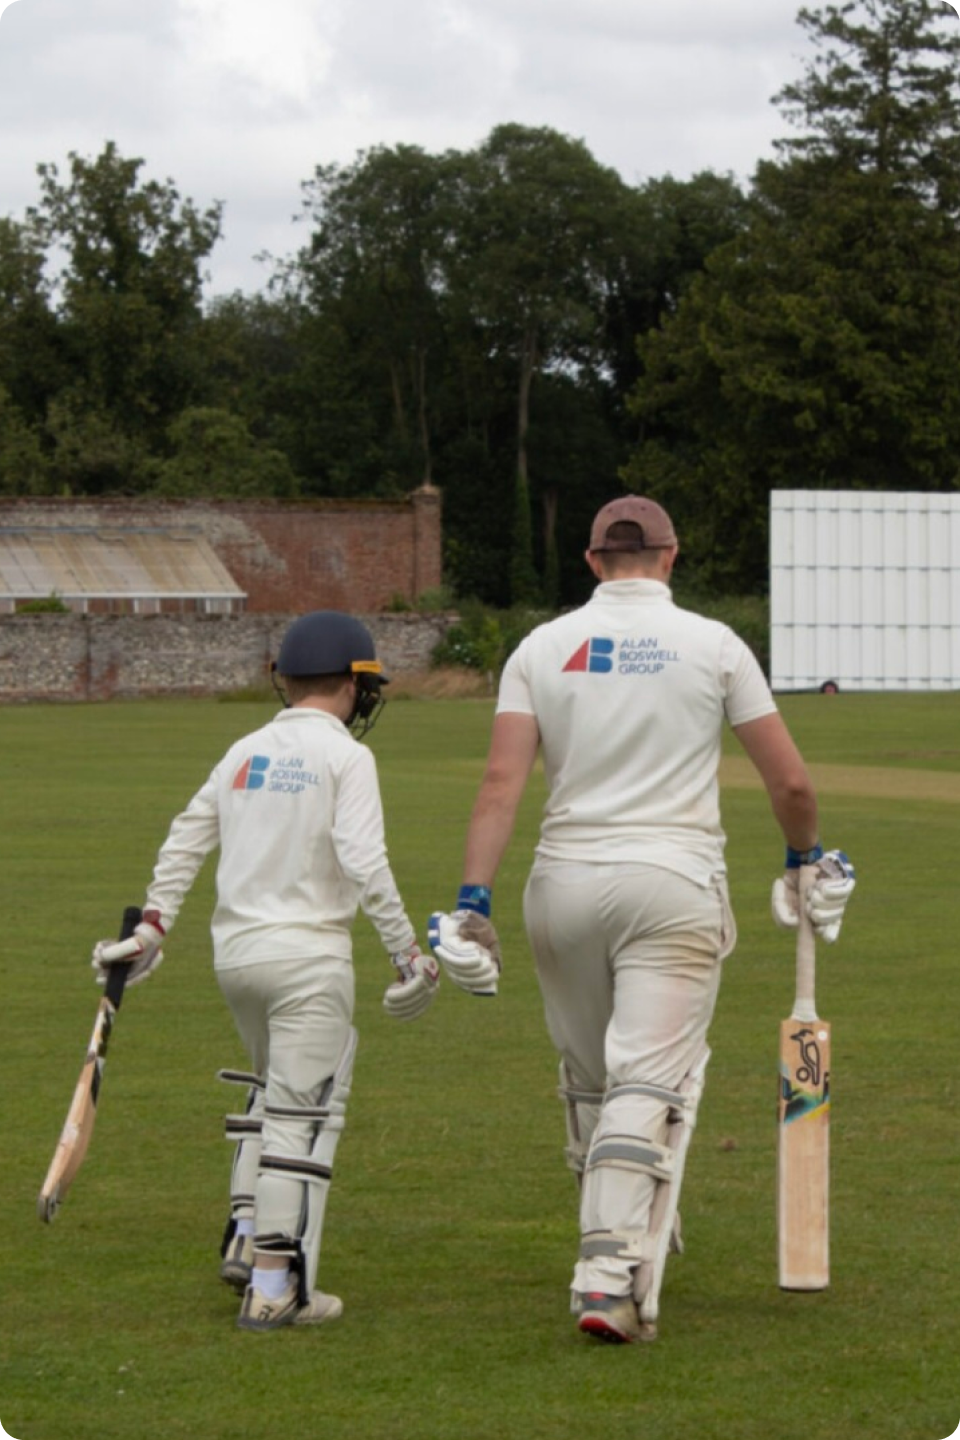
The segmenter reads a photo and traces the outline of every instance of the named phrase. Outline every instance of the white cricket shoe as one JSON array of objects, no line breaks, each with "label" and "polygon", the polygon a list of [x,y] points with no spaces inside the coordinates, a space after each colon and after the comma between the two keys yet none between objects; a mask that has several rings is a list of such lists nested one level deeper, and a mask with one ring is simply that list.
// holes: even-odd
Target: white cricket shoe
[{"label": "white cricket shoe", "polygon": [[315,1290],[306,1305],[300,1304],[298,1279],[294,1274],[281,1296],[271,1300],[250,1283],[246,1290],[237,1323],[240,1328],[258,1331],[274,1330],[289,1325],[317,1325],[337,1318],[343,1313],[343,1303],[338,1297]]},{"label": "white cricket shoe", "polygon": [[578,1329],[608,1343],[631,1343],[641,1341],[650,1341],[656,1338],[656,1325],[640,1321],[636,1303],[630,1295],[613,1296],[597,1292],[582,1292],[579,1297]]},{"label": "white cricket shoe", "polygon": [[313,1291],[309,1301],[297,1311],[293,1323],[297,1325],[315,1325],[339,1318],[343,1312],[343,1303],[339,1297],[319,1291]]}]

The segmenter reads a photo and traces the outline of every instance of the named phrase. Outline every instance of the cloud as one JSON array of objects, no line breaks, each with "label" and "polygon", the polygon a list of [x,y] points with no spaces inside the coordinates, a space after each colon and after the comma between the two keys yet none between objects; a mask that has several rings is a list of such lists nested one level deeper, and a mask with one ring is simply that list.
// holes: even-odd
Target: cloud
[{"label": "cloud", "polygon": [[706,168],[747,177],[784,127],[768,101],[799,69],[796,0],[675,0],[659,6],[628,0],[385,0],[156,0],[145,6],[123,0],[16,0],[0,26],[0,208],[14,214],[37,200],[36,163],[63,163],[70,151],[94,156],[110,138],[127,157],[143,157],[145,177],[170,179],[199,206],[224,200],[224,238],[211,259],[216,289],[258,288],[266,277],[250,258],[262,250],[288,255],[304,241],[291,219],[300,208],[300,187],[319,164],[350,164],[360,151],[379,145],[415,144],[433,153],[474,147],[500,122],[547,126],[584,141],[595,157],[634,183],[669,172],[681,178]]}]

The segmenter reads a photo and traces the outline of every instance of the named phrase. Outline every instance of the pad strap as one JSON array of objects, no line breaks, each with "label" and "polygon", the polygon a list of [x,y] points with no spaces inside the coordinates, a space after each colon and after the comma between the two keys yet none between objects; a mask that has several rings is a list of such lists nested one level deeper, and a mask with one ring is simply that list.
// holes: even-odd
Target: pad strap
[{"label": "pad strap", "polygon": [[636,1096],[655,1099],[667,1105],[670,1109],[683,1110],[688,1102],[685,1094],[662,1087],[650,1084],[641,1084],[629,1083],[612,1087],[607,1093],[607,1100],[622,1096]]},{"label": "pad strap", "polygon": [[217,1078],[224,1082],[241,1085],[248,1088],[265,1089],[265,1080],[256,1074],[232,1069],[222,1069],[217,1072]]},{"label": "pad strap", "polygon": [[580,1247],[580,1257],[587,1260],[595,1258],[612,1257],[626,1260],[632,1265],[637,1265],[650,1258],[652,1247],[650,1237],[641,1232],[618,1232],[606,1230],[586,1232],[582,1237]]},{"label": "pad strap", "polygon": [[247,1114],[226,1114],[225,1119],[224,1134],[227,1141],[238,1142],[260,1136],[262,1132],[262,1120]]},{"label": "pad strap", "polygon": [[669,1181],[674,1173],[674,1158],[672,1148],[641,1137],[611,1135],[593,1141],[587,1161],[587,1170],[604,1165],[620,1169],[647,1174],[656,1180]]},{"label": "pad strap", "polygon": [[262,1153],[260,1159],[260,1171],[269,1171],[308,1184],[316,1184],[329,1182],[332,1176],[332,1167],[312,1160],[308,1157],[295,1157]]}]

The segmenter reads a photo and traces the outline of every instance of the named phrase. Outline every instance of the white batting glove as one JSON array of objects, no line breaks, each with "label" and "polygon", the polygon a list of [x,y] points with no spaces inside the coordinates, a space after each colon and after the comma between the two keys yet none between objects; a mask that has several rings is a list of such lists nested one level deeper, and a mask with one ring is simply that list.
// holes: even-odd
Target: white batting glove
[{"label": "white batting glove", "polygon": [[428,939],[433,952],[442,962],[450,980],[468,993],[481,996],[496,996],[502,964],[499,941],[496,930],[490,920],[477,912],[469,910],[458,910],[452,913],[434,912],[428,920]]},{"label": "white batting glove", "polygon": [[[834,943],[838,936],[846,905],[855,886],[855,868],[843,851],[835,850],[826,852],[816,863],[816,877],[807,894],[806,909],[817,938],[827,943]],[[771,901],[774,921],[783,928],[794,929],[798,926],[799,900],[799,869],[791,868],[773,884]]]},{"label": "white batting glove", "polygon": [[97,984],[106,984],[107,974],[111,965],[120,962],[131,963],[125,984],[129,987],[149,978],[162,962],[163,954],[161,947],[165,932],[160,922],[159,911],[147,911],[129,938],[122,940],[101,940],[94,947],[92,961]]},{"label": "white batting glove", "polygon": [[386,988],[383,1000],[384,1008],[391,1017],[403,1021],[414,1020],[424,1013],[432,1003],[438,990],[440,974],[439,968],[433,957],[425,957],[416,945],[409,950],[390,957],[400,977]]},{"label": "white batting glove", "polygon": [[825,853],[817,867],[817,877],[807,896],[807,911],[818,937],[827,943],[834,943],[838,937],[846,906],[855,887],[856,882],[854,866],[845,853],[837,849]]}]

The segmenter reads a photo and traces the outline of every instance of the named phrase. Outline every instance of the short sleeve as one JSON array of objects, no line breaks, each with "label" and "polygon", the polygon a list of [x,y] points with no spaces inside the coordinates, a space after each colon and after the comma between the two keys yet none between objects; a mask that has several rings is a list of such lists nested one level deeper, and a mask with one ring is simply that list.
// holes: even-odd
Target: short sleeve
[{"label": "short sleeve", "polygon": [[753,652],[732,630],[726,629],[721,645],[720,658],[722,687],[726,717],[733,727],[777,712],[777,706],[761,668]]}]

